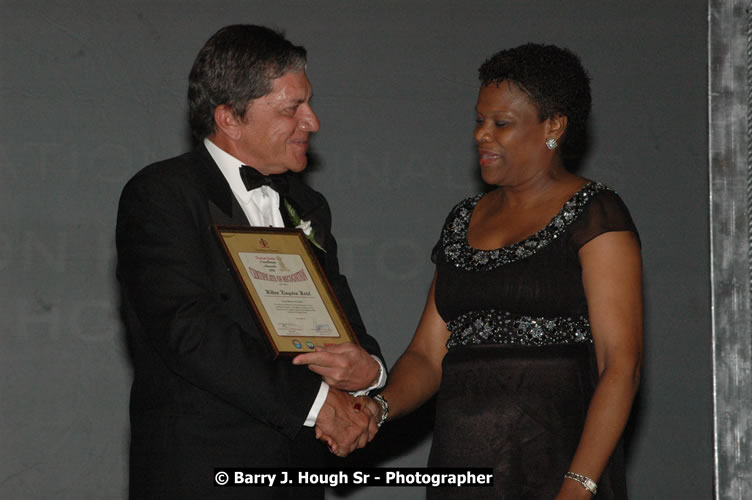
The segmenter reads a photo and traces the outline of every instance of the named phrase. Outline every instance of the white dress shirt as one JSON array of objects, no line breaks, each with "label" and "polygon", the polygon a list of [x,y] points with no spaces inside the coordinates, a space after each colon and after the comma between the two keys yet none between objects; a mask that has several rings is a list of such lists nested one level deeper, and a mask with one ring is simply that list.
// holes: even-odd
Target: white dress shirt
[{"label": "white dress shirt", "polygon": [[[207,138],[204,141],[204,145],[224,176],[248,220],[251,226],[268,227],[284,227],[284,222],[280,210],[280,196],[273,188],[264,185],[248,192],[240,175],[240,168],[244,163],[217,146]],[[303,425],[310,427],[314,426],[318,415],[327,397],[329,388],[328,384],[322,381],[319,391]],[[380,370],[379,379],[375,385],[367,389],[353,393],[355,395],[362,395],[373,389],[384,387],[386,380],[386,374],[380,359],[373,356],[379,364]]]}]

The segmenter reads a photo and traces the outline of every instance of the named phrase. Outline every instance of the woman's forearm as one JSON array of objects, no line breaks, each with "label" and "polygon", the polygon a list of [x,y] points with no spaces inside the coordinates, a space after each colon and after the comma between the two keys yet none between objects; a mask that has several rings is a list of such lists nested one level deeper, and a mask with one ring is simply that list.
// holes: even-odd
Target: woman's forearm
[{"label": "woman's forearm", "polygon": [[399,359],[391,370],[388,383],[381,394],[389,402],[389,418],[395,418],[411,412],[423,404],[437,392],[441,379],[441,367],[432,362],[426,357],[417,352],[408,349]]},{"label": "woman's forearm", "polygon": [[639,360],[621,366],[605,369],[596,387],[588,410],[582,435],[576,451],[569,468],[569,471],[584,475],[598,482],[625,428],[639,384]]}]

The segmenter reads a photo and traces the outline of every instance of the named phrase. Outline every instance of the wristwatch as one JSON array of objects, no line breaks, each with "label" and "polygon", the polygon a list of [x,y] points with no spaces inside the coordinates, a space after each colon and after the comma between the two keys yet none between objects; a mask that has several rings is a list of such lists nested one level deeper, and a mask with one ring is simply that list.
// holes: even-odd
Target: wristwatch
[{"label": "wristwatch", "polygon": [[597,492],[597,483],[590,478],[586,476],[579,474],[571,472],[567,472],[564,477],[578,482],[589,492],[594,496]]},{"label": "wristwatch", "polygon": [[389,413],[389,405],[387,401],[379,393],[372,398],[377,402],[378,402],[382,409],[380,420],[377,424],[380,428],[385,421],[386,421]]}]

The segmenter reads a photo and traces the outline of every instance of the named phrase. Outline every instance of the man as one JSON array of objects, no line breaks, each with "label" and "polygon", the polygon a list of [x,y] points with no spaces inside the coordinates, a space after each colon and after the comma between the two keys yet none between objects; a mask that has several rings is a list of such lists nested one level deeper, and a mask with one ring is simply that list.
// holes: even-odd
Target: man
[{"label": "man", "polygon": [[[220,29],[199,52],[189,77],[189,108],[191,129],[199,144],[195,151],[145,167],[126,184],[121,197],[117,224],[118,276],[122,292],[122,312],[133,357],[134,379],[131,396],[130,494],[132,498],[260,498],[323,497],[323,487],[304,492],[297,488],[248,490],[214,487],[214,467],[300,467],[320,465],[328,448],[341,457],[366,444],[376,431],[375,418],[359,406],[349,392],[384,386],[385,376],[377,342],[367,334],[344,276],[339,273],[336,242],[330,233],[331,215],[325,198],[304,184],[297,174],[306,167],[309,136],[320,128],[310,104],[312,89],[305,72],[306,52],[269,28],[237,24]],[[349,343],[304,355],[295,361],[271,359],[252,314],[212,231],[212,224],[294,227],[285,200],[314,230],[317,257],[363,348]]]}]

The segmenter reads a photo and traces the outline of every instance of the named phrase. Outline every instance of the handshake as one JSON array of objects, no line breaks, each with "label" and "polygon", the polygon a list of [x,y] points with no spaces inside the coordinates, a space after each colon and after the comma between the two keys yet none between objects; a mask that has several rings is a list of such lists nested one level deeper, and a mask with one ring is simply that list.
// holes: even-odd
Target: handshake
[{"label": "handshake", "polygon": [[378,431],[381,414],[381,406],[369,397],[353,397],[349,393],[330,388],[329,393],[316,421],[316,438],[324,442],[328,445],[331,452],[340,457],[344,457],[356,449],[365,447],[367,443],[371,441]]},{"label": "handshake", "polygon": [[318,348],[315,352],[298,355],[292,360],[295,365],[307,365],[310,370],[320,375],[330,387],[325,401],[318,414],[315,426],[316,438],[326,443],[332,453],[344,458],[356,449],[365,447],[377,433],[381,421],[382,411],[381,405],[371,398],[362,396],[355,397],[346,391],[356,391],[369,388],[378,380],[381,368],[376,360],[359,346],[350,343]]}]

